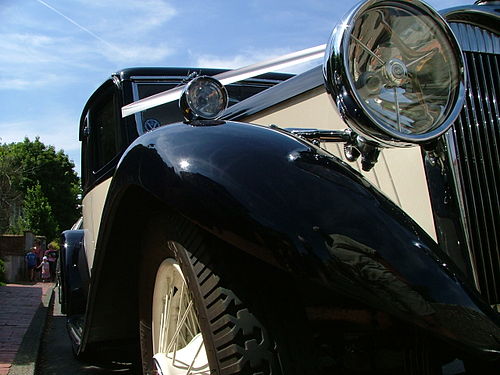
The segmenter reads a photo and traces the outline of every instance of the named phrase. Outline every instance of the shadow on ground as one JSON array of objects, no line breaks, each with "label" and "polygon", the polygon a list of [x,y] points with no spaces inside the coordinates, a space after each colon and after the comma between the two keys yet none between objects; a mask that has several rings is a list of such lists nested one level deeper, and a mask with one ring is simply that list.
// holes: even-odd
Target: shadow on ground
[{"label": "shadow on ground", "polygon": [[55,294],[54,303],[50,313],[48,319],[41,346],[41,349],[37,366],[37,374],[42,375],[88,375],[111,374],[119,374],[134,375],[138,372],[133,369],[124,368],[116,369],[105,368],[94,366],[78,360],[73,356],[71,343],[66,330],[66,316],[60,313],[60,307],[57,294]]}]

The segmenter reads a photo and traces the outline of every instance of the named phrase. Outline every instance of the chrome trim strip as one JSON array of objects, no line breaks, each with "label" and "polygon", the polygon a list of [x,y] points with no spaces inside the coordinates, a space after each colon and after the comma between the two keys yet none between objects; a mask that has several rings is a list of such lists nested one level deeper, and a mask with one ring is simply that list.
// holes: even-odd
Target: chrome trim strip
[{"label": "chrome trim strip", "polygon": [[[259,63],[254,64],[238,69],[221,73],[212,77],[218,80],[224,85],[226,85],[255,76],[272,71],[306,62],[323,57],[326,45],[320,45],[272,59]],[[126,117],[135,113],[176,100],[180,97],[184,89],[184,85],[172,89],[132,103],[122,107],[122,117]]]},{"label": "chrome trim strip", "polygon": [[130,76],[130,80],[138,81],[143,80],[148,82],[153,80],[162,81],[170,81],[181,82],[180,76]]},{"label": "chrome trim strip", "polygon": [[321,69],[321,64],[312,69],[299,75],[297,75],[279,84],[269,88],[240,102],[235,104],[227,109],[221,118],[228,120],[239,120],[256,114],[304,93],[308,91],[319,89],[323,87],[324,81]]},{"label": "chrome trim strip", "polygon": [[469,76],[466,100],[462,111],[451,132],[445,136],[456,193],[469,256],[471,260],[473,276],[476,286],[487,299],[498,302],[499,290],[498,278],[500,235],[498,227],[500,200],[497,183],[500,176],[500,157],[498,151],[500,144],[500,134],[498,130],[500,119],[500,110],[498,102],[498,84],[493,80],[498,80],[500,73],[498,67],[498,56],[500,52],[500,38],[495,31],[499,27],[490,23],[500,19],[496,14],[473,12],[461,10],[446,16],[450,21],[450,25],[464,53],[468,67]]},{"label": "chrome trim strip", "polygon": [[500,34],[500,14],[498,11],[498,3],[487,3],[489,4],[475,5],[468,5],[470,4],[444,9],[439,12],[449,23],[462,23],[474,26],[477,26],[483,29],[491,31],[496,34]]},{"label": "chrome trim strip", "polygon": [[[479,120],[484,119],[483,99],[485,99],[479,84],[480,77],[477,76],[478,68],[476,62],[476,56],[472,55],[472,67],[469,67],[469,74],[474,76],[476,84],[469,93],[474,122],[471,127],[473,129],[478,147],[479,154],[476,154],[477,162],[476,173],[478,176],[477,182],[480,189],[479,199],[484,213],[490,212],[487,217],[491,217],[491,207],[492,199],[488,184],[483,181],[488,174],[487,168],[484,159],[488,158],[487,151],[484,149],[482,140],[484,139],[485,147],[488,147],[487,129],[480,129],[480,124],[484,126],[484,122]],[[495,233],[490,231],[490,227],[492,223],[487,222],[485,215],[481,215],[480,220],[487,235],[482,239],[488,250],[492,249],[496,246],[491,242],[495,242],[493,238]],[[492,275],[494,272],[492,266],[491,251],[486,252],[480,251],[485,271],[488,264]],[[486,282],[487,295],[491,295],[490,287]],[[478,102],[476,106],[474,94],[478,97]],[[494,285],[491,285],[492,289],[496,289]],[[475,30],[476,37],[478,35],[477,30]],[[481,134],[481,130],[483,130],[484,135]]]},{"label": "chrome trim strip", "polygon": [[[494,165],[500,166],[500,162],[495,136],[493,115],[490,101],[491,97],[488,89],[488,85],[484,85],[484,91],[478,85],[478,92],[480,96],[481,112],[484,120],[485,128],[484,132],[486,140],[486,145],[487,151],[490,161],[490,172],[493,177],[495,173]],[[479,55],[477,64],[478,63],[480,69],[474,69],[474,73],[476,75],[477,82],[488,82],[489,77],[485,76],[486,69],[485,68],[484,59],[488,59],[488,56]],[[498,191],[496,185],[492,183],[493,197],[498,196]],[[494,232],[495,240],[497,236],[495,231]],[[493,207],[491,206],[491,210],[493,213]],[[484,104],[486,104],[486,108],[484,108]],[[497,159],[495,164],[494,159]],[[498,240],[497,242],[497,249],[498,247]],[[481,100],[482,96],[483,100]]]},{"label": "chrome trim strip", "polygon": [[[465,180],[470,181],[472,180],[479,181],[479,176],[476,169],[472,168],[471,164],[466,162],[468,160],[473,160],[478,154],[475,149],[474,144],[476,142],[469,142],[471,150],[469,154],[467,144],[465,141],[466,136],[462,135],[462,149],[464,154],[462,158],[461,158],[464,162],[460,164],[463,170],[461,172],[459,179],[456,180],[456,189],[460,191],[461,197],[464,203],[463,210],[460,215],[464,218],[468,217],[469,222],[467,224],[464,228],[467,237],[469,241],[468,246],[468,251],[472,253],[473,267],[476,272],[478,271],[478,259],[475,257],[482,255],[475,251],[476,247],[483,248],[482,239],[481,237],[477,238],[477,243],[473,243],[470,230],[472,226],[479,227],[484,225],[479,222],[481,215],[479,215],[477,209],[481,205],[478,201],[480,197],[476,197],[474,194],[470,194],[472,202],[472,207],[468,207],[467,203],[465,199],[466,195],[463,189],[465,189],[467,185]],[[469,138],[472,137],[472,123],[470,119],[470,111],[468,106],[466,103],[463,114],[464,119],[462,121],[462,115],[459,119],[458,123],[462,132],[466,132],[469,133]],[[481,291],[481,289],[478,276],[478,283],[476,286],[479,291]],[[480,262],[484,265],[484,259],[482,258]],[[465,214],[470,211],[469,215]],[[458,162],[456,166],[458,170]]]},{"label": "chrome trim strip", "polygon": [[221,73],[215,76],[214,77],[224,85],[226,85],[265,73],[317,59],[324,57],[324,52],[326,48],[325,44],[302,50],[254,64],[238,69]]},{"label": "chrome trim strip", "polygon": [[[497,63],[496,59],[493,61],[494,65],[494,67],[491,63],[490,59],[488,59],[488,64],[489,70],[492,74],[493,76],[500,77],[500,72]],[[498,98],[497,100],[493,100],[493,106],[496,116],[494,117],[492,115],[492,122],[494,118],[499,118],[500,118],[500,109],[498,103]],[[496,92],[494,84],[491,88],[492,90],[492,97],[497,99],[500,92]],[[500,134],[499,136],[499,141],[496,146],[500,146]],[[499,160],[499,166],[500,164],[500,158]]]},{"label": "chrome trim strip", "polygon": [[496,54],[500,54],[500,39],[494,33],[466,23],[452,22],[450,26],[455,34],[463,51],[487,53]]},{"label": "chrome trim strip", "polygon": [[145,110],[151,108],[179,99],[184,89],[184,85],[177,87],[158,94],[153,95],[144,99],[139,100],[122,107],[122,117],[124,118],[128,116]]},{"label": "chrome trim strip", "polygon": [[[475,125],[479,123],[478,109],[476,108],[474,95],[476,94],[481,95],[476,87],[469,86],[468,97],[467,126],[470,137],[469,142],[472,148],[472,154],[465,160],[470,160],[475,161],[476,168],[471,163],[467,163],[467,167],[469,171],[473,170],[475,175],[469,181],[475,181],[480,185],[481,176],[485,174],[484,164],[479,162],[479,159],[484,156],[481,144],[481,139],[478,126]],[[477,195],[473,193],[469,195],[471,196],[474,202],[473,206],[474,212],[474,216],[477,222],[478,227],[487,228],[487,224],[484,215],[479,214],[486,210],[484,195],[481,194]],[[488,236],[483,237],[479,237],[476,239],[480,244],[479,249],[485,248],[490,249],[490,246]],[[476,256],[480,254],[483,265],[486,264],[483,251],[475,251]],[[469,66],[468,69],[469,75],[476,69]],[[485,284],[486,290],[482,290],[482,292],[489,294],[488,286]],[[474,243],[472,247],[479,248]],[[478,145],[478,150],[473,146]],[[463,140],[465,143],[465,136]],[[471,80],[468,81],[472,84]],[[466,146],[464,143],[464,149]],[[478,214],[478,208],[480,209]],[[480,169],[482,173],[480,174]]]},{"label": "chrome trim strip", "polygon": [[[483,137],[486,141],[485,143],[486,149],[483,157],[482,168],[486,175],[492,176],[493,179],[495,175],[495,170],[493,166],[494,154],[495,150],[491,149],[492,140],[490,138],[490,127],[487,120],[492,113],[483,107],[485,102],[488,107],[489,97],[486,91],[484,93],[479,84],[476,87],[479,99],[480,114],[483,120],[484,127],[483,132]],[[486,184],[482,190],[486,197],[486,208],[490,215],[490,217],[494,217],[494,213],[499,208],[494,206],[495,197],[498,197],[498,192],[495,184]],[[482,56],[478,56],[478,59],[473,59],[474,63],[474,68],[472,73],[475,75],[476,82],[487,82],[487,77],[484,76],[484,66],[482,60]],[[492,228],[493,222],[488,227],[490,231],[490,237],[493,243],[493,248],[499,248],[498,234],[495,227]],[[493,263],[490,255],[490,263],[491,267]],[[486,165],[488,162],[491,166],[490,168]],[[495,291],[497,286],[493,285]],[[479,128],[477,128],[478,134],[479,132]],[[485,85],[486,90],[487,90],[487,85]]]},{"label": "chrome trim strip", "polygon": [[295,135],[306,139],[317,140],[324,142],[347,142],[351,140],[351,132],[347,130],[329,130],[309,128],[284,128],[284,130],[289,132]]},{"label": "chrome trim strip", "polygon": [[[498,151],[495,140],[495,127],[494,122],[487,120],[492,119],[492,115],[490,103],[490,99],[495,100],[496,98],[492,98],[489,94],[488,85],[484,85],[483,91],[478,83],[478,94],[483,98],[480,102],[482,116],[484,125],[483,136],[486,141],[486,152],[483,163],[483,169],[487,171],[487,175],[492,177],[485,182],[484,190],[487,194],[489,217],[494,218],[499,209],[500,205],[498,201],[498,189],[495,183],[489,183],[487,182],[495,179],[495,164],[498,169]],[[485,77],[485,71],[484,59],[489,59],[489,55],[479,55],[477,59],[477,65],[475,65],[473,72],[476,76],[477,82],[488,82],[492,77]],[[491,249],[500,249],[499,234],[494,222],[490,222],[488,227],[489,233],[488,235],[492,243]],[[494,295],[498,296],[499,291],[495,277],[495,261],[491,250],[489,253],[489,262],[488,262],[492,280],[493,280],[492,287]]]},{"label": "chrome trim strip", "polygon": [[[152,83],[150,84],[159,83],[182,83],[182,79],[178,76],[130,76],[130,80],[145,84]],[[261,83],[264,84],[269,84],[274,85],[282,82],[282,80],[277,80],[256,78],[252,78],[250,82],[241,83],[238,85],[253,85]]]},{"label": "chrome trim strip", "polygon": [[[457,192],[457,198],[459,210],[461,214],[459,219],[464,229],[467,253],[470,261],[474,283],[477,289],[480,290],[480,287],[475,258],[472,249],[472,242],[470,236],[468,220],[465,220],[465,206],[464,193],[462,189],[463,182],[458,165],[457,146],[456,145],[457,141],[454,127],[445,133],[445,141],[448,146],[447,149],[448,156],[450,163],[453,181],[455,181],[455,188]],[[457,122],[461,121],[460,116],[457,121]]]},{"label": "chrome trim strip", "polygon": [[[454,134],[446,134],[445,140],[447,144],[452,176],[456,182],[455,186],[468,253],[471,260],[474,282],[485,297],[493,303],[500,298],[499,290],[500,233],[498,232],[500,199],[498,183],[500,176],[498,147],[500,143],[500,135],[498,131],[500,115],[497,97],[498,85],[495,81],[499,78],[498,59],[499,53],[493,54],[488,38],[492,37],[491,33],[478,32],[478,28],[466,26],[455,28],[458,37],[465,45],[465,49],[474,49],[464,53],[467,61],[469,76],[466,101],[460,116],[454,125]],[[477,51],[476,48],[484,48],[490,52]],[[493,35],[493,39],[499,40],[499,36]],[[475,38],[479,39],[474,43],[470,43]],[[484,41],[479,40],[485,35]]]}]

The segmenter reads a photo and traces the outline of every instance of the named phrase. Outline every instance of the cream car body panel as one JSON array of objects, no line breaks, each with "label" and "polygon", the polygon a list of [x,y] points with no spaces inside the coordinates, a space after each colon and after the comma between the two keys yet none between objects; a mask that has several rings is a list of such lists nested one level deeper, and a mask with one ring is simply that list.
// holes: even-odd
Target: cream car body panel
[{"label": "cream car body panel", "polygon": [[96,246],[97,238],[101,221],[105,201],[112,178],[109,178],[98,185],[88,192],[83,199],[83,217],[84,239],[84,246],[90,273],[92,269],[93,262]]},{"label": "cream car body panel", "polygon": [[[419,146],[409,148],[395,148],[383,150],[375,167],[369,172],[362,171],[360,163],[348,163],[356,169],[374,185],[405,211],[436,241],[436,235],[422,158]],[[340,117],[324,87],[319,87],[243,119],[245,121],[262,125],[276,125],[283,128],[303,128],[332,129],[342,130],[348,127]],[[347,162],[343,152],[343,143],[326,143],[321,145],[339,158]]]}]

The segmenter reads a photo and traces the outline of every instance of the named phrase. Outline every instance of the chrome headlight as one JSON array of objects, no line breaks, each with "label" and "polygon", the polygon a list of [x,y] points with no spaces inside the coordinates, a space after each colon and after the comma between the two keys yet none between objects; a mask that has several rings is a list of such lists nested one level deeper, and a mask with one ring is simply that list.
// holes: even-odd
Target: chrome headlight
[{"label": "chrome headlight", "polygon": [[401,146],[428,141],[445,132],[456,118],[463,104],[465,86],[464,63],[460,48],[451,30],[439,14],[427,5],[416,0],[406,1],[370,0],[355,7],[351,12],[333,31],[325,55],[323,69],[327,90],[332,96],[341,114],[351,127],[367,139],[384,145]]},{"label": "chrome headlight", "polygon": [[198,76],[189,82],[186,86],[180,98],[179,105],[183,113],[185,119],[188,121],[200,119],[206,119],[210,120],[218,118],[223,111],[227,108],[228,102],[228,95],[224,86],[217,80],[211,77],[205,76]]}]

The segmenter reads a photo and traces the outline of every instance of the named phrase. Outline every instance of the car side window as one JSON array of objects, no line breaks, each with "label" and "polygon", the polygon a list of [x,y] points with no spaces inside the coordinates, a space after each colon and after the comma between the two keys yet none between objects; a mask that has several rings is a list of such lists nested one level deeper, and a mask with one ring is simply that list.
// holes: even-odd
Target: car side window
[{"label": "car side window", "polygon": [[116,117],[113,95],[108,95],[104,100],[100,101],[96,107],[91,110],[90,117],[90,125],[94,146],[94,155],[93,170],[97,171],[109,162],[118,152]]}]

